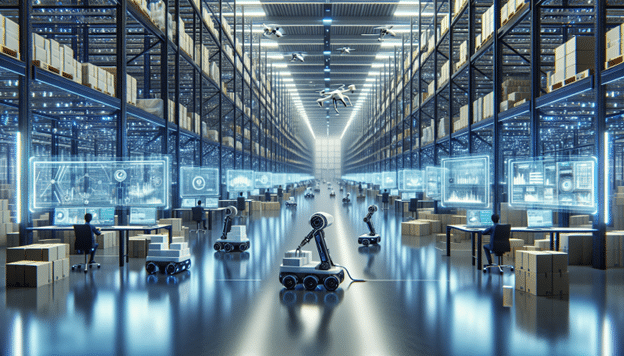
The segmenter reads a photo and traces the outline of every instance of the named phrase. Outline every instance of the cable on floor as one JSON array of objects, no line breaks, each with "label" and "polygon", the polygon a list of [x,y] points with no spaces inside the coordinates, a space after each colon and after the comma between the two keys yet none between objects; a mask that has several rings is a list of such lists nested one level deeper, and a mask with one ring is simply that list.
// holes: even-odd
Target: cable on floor
[{"label": "cable on floor", "polygon": [[337,267],[341,268],[345,270],[349,278],[354,282],[366,282],[366,280],[362,279],[354,279],[350,274],[350,273],[346,267],[340,265],[334,264]]}]

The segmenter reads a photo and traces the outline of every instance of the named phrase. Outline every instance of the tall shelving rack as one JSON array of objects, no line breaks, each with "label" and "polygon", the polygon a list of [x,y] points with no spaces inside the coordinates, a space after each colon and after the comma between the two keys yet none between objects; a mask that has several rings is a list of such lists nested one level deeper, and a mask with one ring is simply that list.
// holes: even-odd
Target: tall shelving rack
[{"label": "tall shelving rack", "polygon": [[[510,16],[500,16],[508,1],[496,0],[430,0],[413,7],[420,14],[412,18],[410,31],[397,51],[404,64],[401,68],[385,69],[374,87],[374,102],[369,103],[369,115],[361,118],[360,130],[352,129],[346,136],[346,142],[354,142],[344,149],[345,173],[375,172],[408,168],[423,169],[427,166],[439,165],[442,158],[474,154],[488,154],[496,164],[492,167],[494,210],[498,211],[500,202],[505,201],[507,170],[504,162],[515,157],[593,155],[598,157],[599,176],[598,183],[598,212],[594,216],[594,227],[600,231],[594,235],[593,267],[605,269],[605,235],[610,213],[608,208],[616,186],[623,184],[622,144],[624,64],[605,69],[606,31],[624,22],[624,6],[613,1],[542,0],[518,1]],[[591,36],[595,38],[594,65],[589,75],[578,77],[557,90],[549,90],[548,76],[555,68],[555,48],[576,36]],[[500,107],[504,101],[502,84],[509,79],[528,80],[528,93],[527,99],[509,107]],[[490,115],[479,120],[473,103],[489,93],[493,96]],[[482,15],[493,5],[492,36],[482,34]],[[466,126],[455,124],[464,105],[468,105]],[[450,68],[449,78],[445,81],[440,75],[447,60]],[[465,40],[468,54],[465,62],[460,57],[460,47]],[[448,31],[441,28],[448,19]],[[487,37],[482,42],[478,44],[478,36]],[[425,43],[429,33],[434,39]],[[432,82],[434,91],[428,90]]]},{"label": "tall shelving rack", "polygon": [[[185,165],[218,167],[223,177],[227,169],[247,169],[277,172],[311,172],[310,138],[300,136],[298,117],[292,109],[284,86],[273,72],[261,45],[261,35],[251,33],[252,22],[245,19],[243,7],[238,11],[235,1],[169,0],[164,2],[165,11],[175,22],[166,21],[159,27],[137,0],[13,1],[0,7],[0,14],[20,25],[20,58],[0,54],[3,91],[0,107],[3,120],[0,124],[2,143],[0,150],[7,168],[4,185],[14,188],[20,176],[20,191],[11,197],[10,205],[12,220],[20,224],[20,245],[31,242],[24,229],[32,224],[27,202],[18,203],[17,196],[28,197],[28,159],[33,156],[55,158],[82,157],[148,158],[154,155],[170,154],[173,164],[172,207],[177,207],[179,167]],[[96,64],[116,72],[115,96],[76,82],[33,64],[33,32],[71,47],[78,62]],[[125,100],[129,84],[125,73],[137,79],[138,99],[163,99],[162,111],[159,116]],[[192,115],[190,121],[184,116],[183,107]],[[191,45],[182,45],[190,37]],[[209,52],[201,51],[200,43]],[[222,186],[222,198],[226,194]]]}]

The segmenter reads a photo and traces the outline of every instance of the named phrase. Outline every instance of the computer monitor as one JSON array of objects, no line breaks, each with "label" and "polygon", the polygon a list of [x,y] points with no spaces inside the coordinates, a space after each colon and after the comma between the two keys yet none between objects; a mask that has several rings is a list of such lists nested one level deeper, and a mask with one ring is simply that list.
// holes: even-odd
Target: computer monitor
[{"label": "computer monitor", "polygon": [[134,207],[130,208],[130,212],[129,225],[139,225],[146,226],[155,225],[157,221],[157,208],[144,208]]},{"label": "computer monitor", "polygon": [[200,198],[183,198],[181,202],[181,208],[191,208],[196,206],[198,200],[203,200]]},{"label": "computer monitor", "polygon": [[84,217],[86,213],[91,213],[93,217],[90,224],[101,226],[110,226],[114,225],[115,207],[107,207],[105,208],[54,208],[53,224],[56,226],[70,226],[78,224],[82,224],[85,222]]},{"label": "computer monitor", "polygon": [[466,221],[468,227],[488,227],[494,225],[491,218],[492,214],[492,210],[466,210]]},{"label": "computer monitor", "polygon": [[532,228],[553,227],[553,210],[540,210],[534,209],[532,210],[527,210],[527,223],[528,227]]},{"label": "computer monitor", "polygon": [[391,189],[390,194],[390,195],[397,196],[399,195],[399,189]]},{"label": "computer monitor", "polygon": [[203,204],[201,205],[205,208],[218,208],[219,206],[219,198],[206,198],[205,204]]}]

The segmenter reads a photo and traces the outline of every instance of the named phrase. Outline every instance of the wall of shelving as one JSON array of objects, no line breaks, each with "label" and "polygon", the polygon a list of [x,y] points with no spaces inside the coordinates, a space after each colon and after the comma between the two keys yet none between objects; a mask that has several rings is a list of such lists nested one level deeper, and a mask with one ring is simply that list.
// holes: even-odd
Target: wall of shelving
[{"label": "wall of shelving", "polygon": [[493,198],[495,211],[506,200],[507,160],[519,157],[593,155],[598,157],[599,172],[609,172],[599,183],[599,191],[610,193],[599,197],[599,211],[594,217],[594,227],[600,230],[594,239],[594,267],[604,268],[604,232],[611,212],[604,209],[615,202],[616,187],[622,185],[622,145],[624,70],[620,36],[615,36],[616,28],[624,22],[624,7],[613,1],[535,0],[431,0],[414,7],[421,14],[412,18],[411,32],[403,37],[403,45],[396,48],[396,57],[389,59],[374,87],[375,100],[369,103],[369,115],[360,117],[361,123],[345,135],[345,142],[353,142],[344,148],[345,173],[376,172],[439,165],[442,158],[484,153],[492,158]]},{"label": "wall of shelving", "polygon": [[[251,169],[259,171],[312,173],[311,138],[299,135],[299,119],[290,106],[284,84],[271,73],[271,65],[262,49],[260,35],[251,33],[251,21],[244,18],[244,9],[236,9],[233,1],[173,0],[149,4],[141,0],[107,0],[86,2],[72,0],[27,2],[15,0],[0,4],[3,25],[9,22],[9,31],[3,39],[0,56],[0,137],[0,162],[8,174],[1,176],[2,194],[6,194],[11,227],[21,231],[21,242],[29,242],[24,229],[33,222],[26,203],[18,206],[17,195],[27,196],[28,157],[35,156],[52,158],[89,157],[148,158],[155,155],[169,154],[173,163],[172,195],[175,209],[179,204],[177,181],[179,167],[188,165],[218,167],[224,176],[227,169]],[[15,189],[18,177],[22,177],[21,190],[15,194],[8,192]]]}]

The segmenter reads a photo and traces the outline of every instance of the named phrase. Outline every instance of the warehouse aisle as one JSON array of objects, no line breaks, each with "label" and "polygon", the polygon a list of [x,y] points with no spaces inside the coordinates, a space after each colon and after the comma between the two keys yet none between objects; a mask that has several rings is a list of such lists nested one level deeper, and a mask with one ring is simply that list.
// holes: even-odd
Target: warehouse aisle
[{"label": "warehouse aisle", "polygon": [[[215,253],[211,244],[220,234],[220,225],[205,237],[191,237],[192,265],[190,272],[171,277],[161,275],[147,276],[141,259],[132,259],[128,267],[120,271],[114,255],[97,257],[103,268],[86,274],[73,272],[69,279],[36,289],[3,289],[0,294],[0,325],[4,331],[0,339],[1,353],[16,355],[62,354],[187,355],[213,354],[228,355],[331,355],[504,354],[624,354],[618,338],[624,328],[624,316],[619,305],[624,295],[624,270],[597,271],[587,267],[571,267],[571,296],[567,301],[516,293],[513,308],[503,308],[502,286],[514,284],[514,275],[483,274],[471,268],[469,251],[454,251],[450,260],[437,248],[433,237],[405,238],[400,235],[401,217],[390,211],[379,210],[372,218],[382,239],[380,246],[367,248],[357,244],[357,236],[368,231],[362,220],[371,201],[353,202],[343,207],[340,192],[332,199],[325,184],[314,200],[297,196],[298,207],[263,213],[244,220],[252,246],[247,253]],[[310,230],[308,219],[317,210],[334,215],[335,223],[325,231],[333,262],[346,266],[354,277],[367,279],[366,283],[351,283],[347,278],[337,291],[328,293],[321,287],[311,292],[303,290],[287,291],[278,283],[278,271],[284,251],[295,248]],[[319,258],[312,242],[305,247]]]}]

